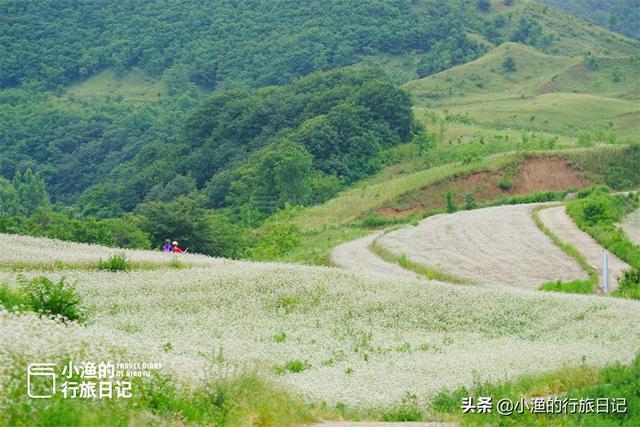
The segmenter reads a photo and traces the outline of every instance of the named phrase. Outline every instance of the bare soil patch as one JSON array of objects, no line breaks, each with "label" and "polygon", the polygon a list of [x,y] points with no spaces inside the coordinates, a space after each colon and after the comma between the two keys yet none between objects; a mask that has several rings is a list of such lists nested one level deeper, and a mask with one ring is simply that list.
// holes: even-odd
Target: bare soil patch
[{"label": "bare soil patch", "polygon": [[445,206],[447,193],[452,192],[456,205],[463,206],[467,195],[471,194],[477,202],[486,203],[507,196],[530,194],[543,191],[560,191],[571,188],[582,189],[592,185],[567,159],[560,157],[552,157],[546,156],[527,159],[521,164],[491,172],[484,171],[466,175],[462,175],[413,191],[404,194],[376,211],[379,216],[386,217],[400,217],[423,212],[442,210]]}]

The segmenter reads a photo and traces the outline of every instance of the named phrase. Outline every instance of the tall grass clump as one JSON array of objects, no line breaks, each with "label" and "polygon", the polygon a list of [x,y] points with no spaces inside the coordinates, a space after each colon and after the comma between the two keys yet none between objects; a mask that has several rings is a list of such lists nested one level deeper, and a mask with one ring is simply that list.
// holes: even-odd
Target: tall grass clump
[{"label": "tall grass clump", "polygon": [[97,265],[97,269],[99,270],[115,272],[120,271],[127,271],[131,269],[131,265],[127,258],[125,253],[121,253],[117,254],[114,254],[105,261],[100,261]]}]

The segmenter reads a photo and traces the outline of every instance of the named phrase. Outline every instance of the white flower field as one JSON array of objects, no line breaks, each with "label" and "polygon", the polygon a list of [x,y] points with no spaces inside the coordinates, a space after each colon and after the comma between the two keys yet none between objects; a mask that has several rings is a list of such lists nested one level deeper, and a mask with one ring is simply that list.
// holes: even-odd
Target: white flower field
[{"label": "white flower field", "polygon": [[532,218],[533,209],[539,205],[502,206],[433,216],[424,220],[415,227],[409,226],[382,236],[377,242],[384,248],[398,255],[404,255],[411,261],[461,277],[482,285],[493,287],[499,285],[518,288],[536,289],[544,282],[559,280],[566,281],[577,279],[586,279],[587,275],[577,262],[563,252],[538,228]]},{"label": "white flower field", "polygon": [[[615,361],[630,362],[640,346],[640,303],[628,300],[538,292],[526,290],[453,285],[423,280],[394,279],[386,275],[359,275],[342,269],[229,261],[203,257],[188,257],[200,266],[184,269],[159,269],[117,273],[82,270],[26,272],[27,277],[45,274],[52,279],[63,276],[74,285],[91,313],[87,326],[71,325],[0,311],[0,371],[14,372],[30,362],[65,360],[69,357],[130,359],[163,363],[166,370],[189,384],[201,378],[221,376],[243,369],[254,370],[315,402],[340,403],[362,408],[381,407],[397,403],[406,392],[414,393],[425,404],[436,392],[480,380],[496,380],[586,363],[599,366]],[[0,235],[0,242],[5,248],[3,261],[10,261],[6,253],[16,253],[33,263],[105,257],[111,249],[69,244],[47,240]],[[532,248],[537,263],[559,255],[550,248]],[[135,250],[133,258],[163,262],[162,254]],[[0,399],[14,386],[8,376],[0,375]],[[277,371],[291,361],[300,361],[305,368],[300,372]],[[0,282],[15,284],[17,273],[5,269],[0,272]],[[541,271],[551,267],[541,264]]]}]

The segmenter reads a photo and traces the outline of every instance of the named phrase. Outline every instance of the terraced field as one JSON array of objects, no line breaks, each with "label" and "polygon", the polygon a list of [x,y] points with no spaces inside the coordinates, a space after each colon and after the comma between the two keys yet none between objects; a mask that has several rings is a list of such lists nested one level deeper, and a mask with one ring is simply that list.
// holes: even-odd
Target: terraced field
[{"label": "terraced field", "polygon": [[377,241],[382,247],[398,255],[404,255],[411,261],[488,286],[505,286],[526,289],[537,289],[542,283],[553,280],[587,279],[587,275],[573,258],[566,255],[539,230],[532,219],[532,211],[538,205],[518,205],[514,206],[503,206],[430,217],[414,227],[408,227],[386,234]]}]

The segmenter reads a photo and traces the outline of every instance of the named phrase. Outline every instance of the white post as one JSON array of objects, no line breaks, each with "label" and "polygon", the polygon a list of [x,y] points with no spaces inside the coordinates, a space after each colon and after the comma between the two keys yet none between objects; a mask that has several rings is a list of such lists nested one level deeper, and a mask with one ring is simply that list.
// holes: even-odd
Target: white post
[{"label": "white post", "polygon": [[608,252],[607,250],[603,250],[603,259],[602,280],[602,286],[604,294],[605,295],[609,294],[608,293]]}]

